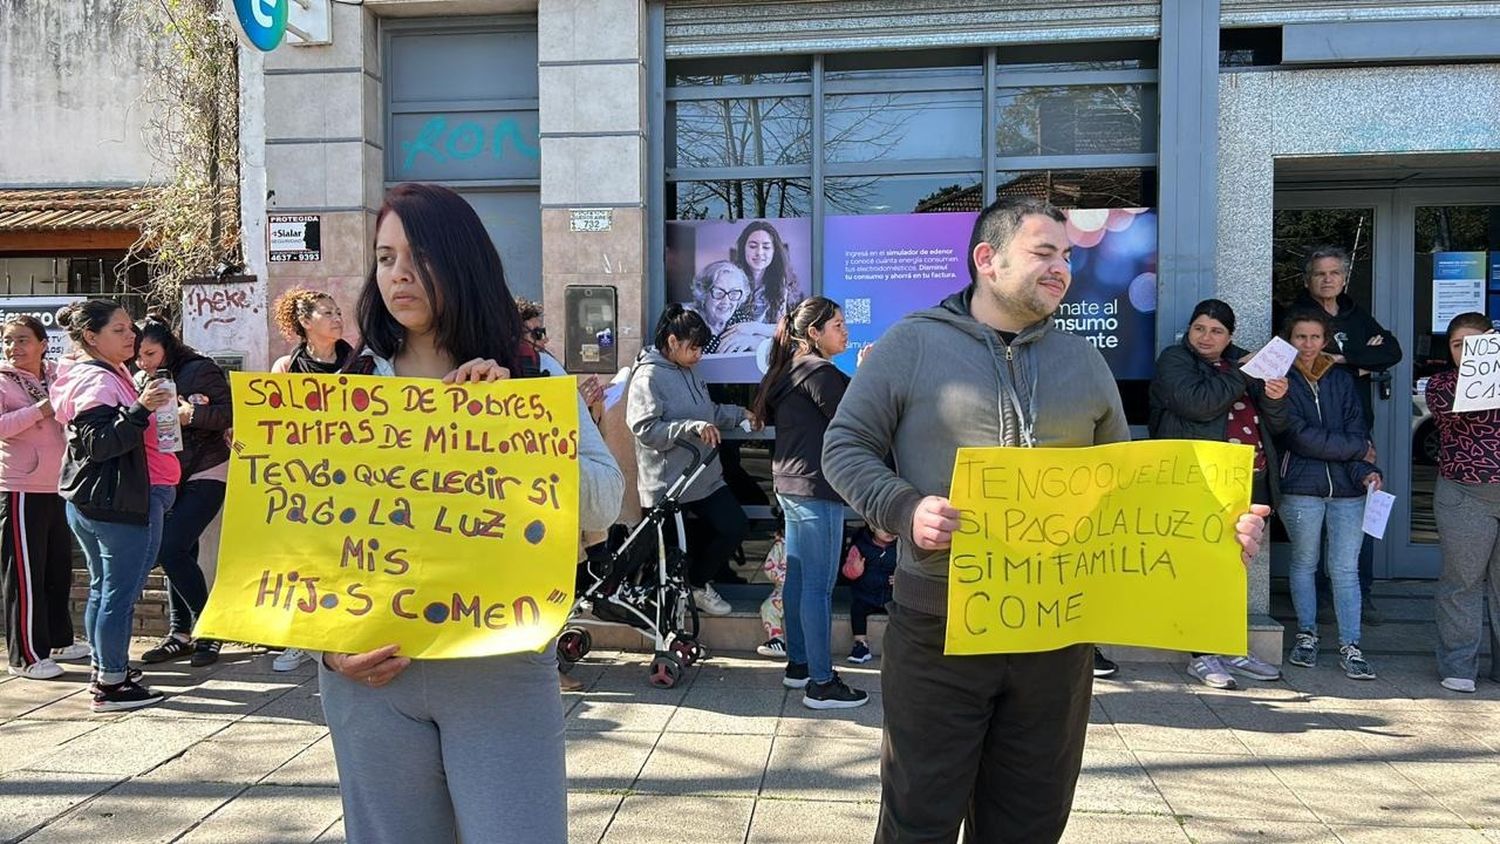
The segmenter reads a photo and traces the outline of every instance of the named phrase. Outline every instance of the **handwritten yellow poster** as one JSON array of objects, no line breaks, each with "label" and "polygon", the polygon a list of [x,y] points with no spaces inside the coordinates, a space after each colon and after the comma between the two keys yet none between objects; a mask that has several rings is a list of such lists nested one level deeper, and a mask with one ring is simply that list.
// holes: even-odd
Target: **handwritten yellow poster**
[{"label": "handwritten yellow poster", "polygon": [[396,642],[409,658],[457,658],[540,649],[557,633],[571,607],[579,533],[578,417],[575,379],[543,378],[448,386],[431,379],[231,372],[234,406],[233,444],[218,567],[212,594],[194,634],[211,638],[355,653]]},{"label": "handwritten yellow poster", "polygon": [[1152,441],[1073,449],[978,448],[958,451],[949,499],[962,516],[951,548],[945,654],[956,655],[1046,651],[1078,643],[1102,643],[1244,655],[1247,645],[1246,576],[1235,537],[1235,522],[1250,506],[1253,448],[1205,441]]}]

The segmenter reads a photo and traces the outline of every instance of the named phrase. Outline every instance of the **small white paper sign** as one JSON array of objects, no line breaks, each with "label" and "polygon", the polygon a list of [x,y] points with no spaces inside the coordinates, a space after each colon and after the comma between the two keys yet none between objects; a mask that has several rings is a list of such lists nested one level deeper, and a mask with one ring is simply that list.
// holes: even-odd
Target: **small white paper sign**
[{"label": "small white paper sign", "polygon": [[1244,374],[1263,380],[1285,377],[1296,359],[1297,349],[1280,337],[1274,337],[1266,345],[1241,366],[1241,370]]},{"label": "small white paper sign", "polygon": [[1453,412],[1467,412],[1500,408],[1500,334],[1492,333],[1467,336],[1464,340],[1462,362],[1459,367],[1459,376],[1455,392]]},{"label": "small white paper sign", "polygon": [[1383,538],[1396,497],[1395,495],[1378,490],[1371,489],[1367,495],[1363,518],[1363,532],[1377,539]]}]

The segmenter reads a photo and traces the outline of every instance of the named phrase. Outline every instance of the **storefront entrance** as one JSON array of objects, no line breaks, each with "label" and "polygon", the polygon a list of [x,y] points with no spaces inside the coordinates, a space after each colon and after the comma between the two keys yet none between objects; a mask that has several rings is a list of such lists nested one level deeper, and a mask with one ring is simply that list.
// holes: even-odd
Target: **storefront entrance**
[{"label": "storefront entrance", "polygon": [[1302,289],[1302,267],[1310,249],[1325,242],[1351,251],[1352,265],[1347,293],[1399,339],[1403,359],[1374,390],[1375,440],[1388,491],[1398,496],[1384,540],[1375,543],[1374,573],[1377,578],[1436,578],[1441,565],[1432,505],[1436,474],[1436,430],[1423,397],[1426,378],[1450,366],[1445,333],[1448,319],[1462,311],[1481,311],[1500,322],[1500,185],[1475,187],[1476,179],[1444,178],[1450,186],[1312,189],[1278,175],[1274,217],[1274,298],[1284,303]]}]

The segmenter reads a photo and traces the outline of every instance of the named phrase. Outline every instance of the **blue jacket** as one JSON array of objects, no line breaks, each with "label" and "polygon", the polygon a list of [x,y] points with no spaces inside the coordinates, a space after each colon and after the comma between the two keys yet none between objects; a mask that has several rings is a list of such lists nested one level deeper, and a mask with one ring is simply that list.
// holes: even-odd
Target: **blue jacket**
[{"label": "blue jacket", "polygon": [[1364,478],[1381,470],[1363,459],[1370,445],[1369,434],[1354,378],[1344,369],[1330,366],[1319,379],[1313,382],[1294,366],[1289,374],[1288,407],[1288,425],[1281,437],[1280,493],[1338,498],[1365,496]]}]

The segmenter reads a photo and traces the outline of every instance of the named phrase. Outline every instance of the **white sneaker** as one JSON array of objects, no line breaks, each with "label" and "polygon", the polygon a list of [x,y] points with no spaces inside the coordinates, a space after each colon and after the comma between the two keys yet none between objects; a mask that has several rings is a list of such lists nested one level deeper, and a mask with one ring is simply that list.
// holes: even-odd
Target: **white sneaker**
[{"label": "white sneaker", "polygon": [[305,662],[311,659],[311,655],[302,649],[294,648],[287,648],[273,660],[272,667],[274,671],[281,672],[293,671]]},{"label": "white sneaker", "polygon": [[82,661],[88,659],[92,656],[91,646],[86,642],[80,641],[66,647],[53,649],[51,655],[53,660],[64,661]]},{"label": "white sneaker", "polygon": [[42,680],[53,679],[65,673],[64,669],[51,658],[45,658],[29,665],[20,667],[14,666],[9,666],[9,674],[29,679]]},{"label": "white sneaker", "polygon": [[1237,683],[1222,664],[1218,656],[1214,655],[1206,655],[1193,658],[1190,662],[1188,668],[1190,674],[1202,681],[1205,685],[1215,689],[1232,690],[1237,688]]},{"label": "white sneaker", "polygon": [[1440,684],[1442,687],[1451,691],[1463,693],[1474,693],[1476,689],[1475,681],[1470,679],[1450,677],[1442,679]]},{"label": "white sneaker", "polygon": [[693,589],[692,593],[694,601],[699,611],[712,616],[724,616],[730,614],[732,607],[725,599],[720,596],[711,584],[707,584],[703,587]]}]

